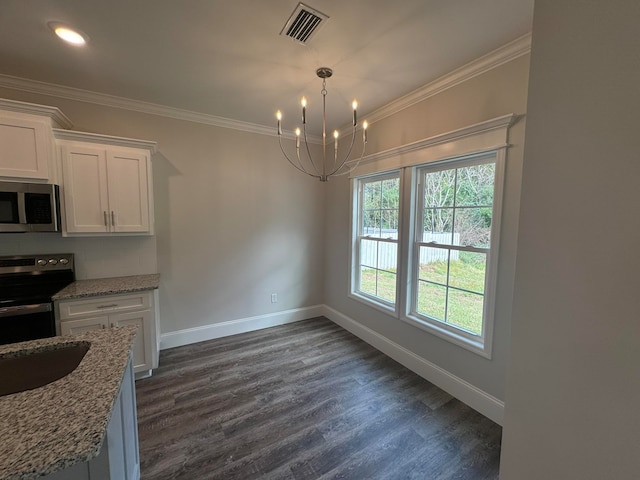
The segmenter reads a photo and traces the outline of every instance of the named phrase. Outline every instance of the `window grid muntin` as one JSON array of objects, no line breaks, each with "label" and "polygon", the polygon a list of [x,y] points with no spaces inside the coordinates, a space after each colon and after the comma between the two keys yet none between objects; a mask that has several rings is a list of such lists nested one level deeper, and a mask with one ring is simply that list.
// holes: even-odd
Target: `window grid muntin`
[{"label": "window grid muntin", "polygon": [[[411,314],[427,322],[433,322],[437,325],[454,329],[459,333],[465,333],[474,338],[484,339],[486,330],[487,297],[490,268],[491,244],[493,232],[493,217],[495,213],[497,170],[497,155],[490,155],[472,159],[453,159],[415,168],[417,185],[415,224],[416,223],[412,260],[413,282],[409,305]],[[446,294],[445,301],[445,317],[448,317],[449,289],[460,291],[466,291],[457,287],[450,287],[450,272],[451,250],[466,251],[485,254],[484,273],[482,320],[479,334],[455,324],[449,323],[446,318],[443,320],[418,312],[419,291],[421,282],[444,286],[438,283],[425,281],[420,278],[420,250],[422,246],[445,249],[449,251],[448,257]],[[472,166],[493,164],[492,215],[491,223],[489,227],[489,247],[481,247],[466,245],[454,245],[455,237],[455,220],[456,210],[466,208],[480,208],[476,206],[456,206],[458,170]],[[440,172],[448,170],[455,170],[453,193],[454,197],[451,205],[436,207],[426,203],[426,177],[429,173]],[[421,238],[424,234],[425,210],[437,208],[453,210],[451,222],[451,243],[424,242]],[[477,292],[470,291],[469,293],[478,294]]]}]

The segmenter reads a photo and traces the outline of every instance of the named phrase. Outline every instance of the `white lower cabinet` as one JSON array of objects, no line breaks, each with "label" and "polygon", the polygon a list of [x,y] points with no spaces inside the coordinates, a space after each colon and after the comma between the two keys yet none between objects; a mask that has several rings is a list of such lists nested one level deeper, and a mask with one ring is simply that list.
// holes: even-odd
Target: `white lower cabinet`
[{"label": "white lower cabinet", "polygon": [[114,295],[94,297],[87,297],[75,300],[62,300],[57,303],[57,312],[59,320],[59,333],[63,335],[80,333],[93,330],[131,325],[135,325],[138,329],[133,350],[133,366],[135,374],[150,374],[152,369],[158,367],[158,332],[156,312],[157,290],[120,295]]},{"label": "white lower cabinet", "polygon": [[130,359],[124,375],[120,391],[114,406],[100,453],[91,460],[76,464],[64,470],[41,477],[45,480],[140,480],[140,467],[135,388],[131,361]]}]

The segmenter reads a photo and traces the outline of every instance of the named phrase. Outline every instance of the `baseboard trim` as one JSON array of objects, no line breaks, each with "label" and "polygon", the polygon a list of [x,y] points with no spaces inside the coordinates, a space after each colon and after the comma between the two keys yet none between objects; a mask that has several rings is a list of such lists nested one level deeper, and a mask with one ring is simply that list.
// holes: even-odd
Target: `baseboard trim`
[{"label": "baseboard trim", "polygon": [[357,336],[375,348],[455,397],[495,422],[502,426],[504,414],[504,402],[410,351],[380,334],[338,311],[324,304],[323,314],[333,322]]},{"label": "baseboard trim", "polygon": [[303,320],[323,315],[323,304],[308,307],[293,309],[262,315],[244,318],[166,333],[160,335],[160,346],[161,350],[242,333],[253,331]]}]

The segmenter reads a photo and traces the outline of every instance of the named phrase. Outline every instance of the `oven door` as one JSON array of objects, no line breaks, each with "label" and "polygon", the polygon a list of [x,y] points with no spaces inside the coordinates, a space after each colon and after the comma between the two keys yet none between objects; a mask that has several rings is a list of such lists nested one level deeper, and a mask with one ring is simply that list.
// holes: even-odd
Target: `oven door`
[{"label": "oven door", "polygon": [[55,336],[55,319],[51,303],[42,303],[40,304],[24,305],[4,307],[0,307],[0,344],[6,344]]}]

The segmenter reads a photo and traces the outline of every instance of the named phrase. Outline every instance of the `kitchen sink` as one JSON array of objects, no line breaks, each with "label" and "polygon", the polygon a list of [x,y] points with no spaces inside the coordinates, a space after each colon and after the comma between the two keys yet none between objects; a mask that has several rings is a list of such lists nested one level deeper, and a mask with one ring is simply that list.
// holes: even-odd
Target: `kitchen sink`
[{"label": "kitchen sink", "polygon": [[75,370],[89,349],[91,343],[83,342],[59,348],[28,353],[22,356],[0,358],[0,397],[44,386],[62,378]]}]

